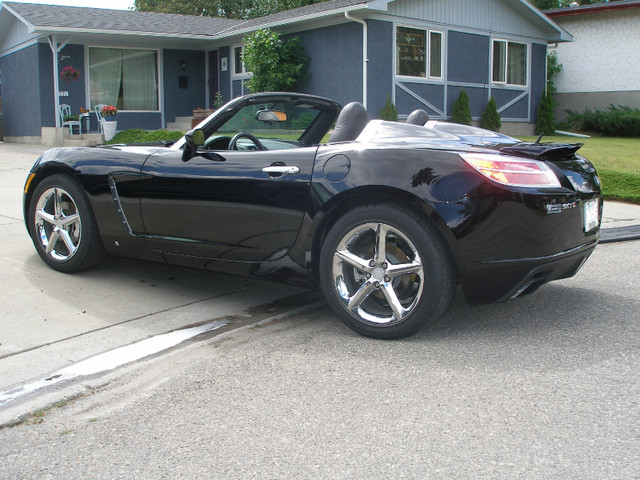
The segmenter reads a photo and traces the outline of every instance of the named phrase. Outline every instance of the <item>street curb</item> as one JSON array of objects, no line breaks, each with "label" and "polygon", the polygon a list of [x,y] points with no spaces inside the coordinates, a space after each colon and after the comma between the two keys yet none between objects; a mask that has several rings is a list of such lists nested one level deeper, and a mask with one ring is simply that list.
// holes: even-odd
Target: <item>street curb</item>
[{"label": "street curb", "polygon": [[640,239],[640,225],[634,225],[630,226],[601,229],[601,235],[599,241],[600,244],[634,240]]}]

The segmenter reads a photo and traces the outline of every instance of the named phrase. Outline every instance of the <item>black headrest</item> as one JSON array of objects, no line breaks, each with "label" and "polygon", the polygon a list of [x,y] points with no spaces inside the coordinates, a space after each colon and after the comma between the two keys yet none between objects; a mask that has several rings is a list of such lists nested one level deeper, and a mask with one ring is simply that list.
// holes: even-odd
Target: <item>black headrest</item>
[{"label": "black headrest", "polygon": [[405,123],[410,124],[422,126],[426,124],[430,119],[429,115],[425,111],[421,109],[414,110],[407,118]]},{"label": "black headrest", "polygon": [[338,117],[334,130],[327,143],[331,143],[355,140],[365,127],[369,121],[366,110],[362,104],[357,102],[351,102],[342,109]]}]

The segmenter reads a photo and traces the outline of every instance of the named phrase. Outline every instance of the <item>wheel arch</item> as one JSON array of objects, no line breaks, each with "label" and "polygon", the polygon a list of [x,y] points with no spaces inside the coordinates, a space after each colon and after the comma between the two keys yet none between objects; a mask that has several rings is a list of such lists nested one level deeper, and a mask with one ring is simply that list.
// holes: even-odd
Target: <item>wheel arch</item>
[{"label": "wheel arch", "polygon": [[337,220],[351,210],[355,208],[367,205],[383,204],[395,204],[410,209],[421,215],[438,232],[449,252],[454,266],[457,271],[457,265],[454,244],[455,238],[444,220],[438,213],[434,206],[410,192],[397,188],[385,186],[367,186],[349,190],[335,196],[324,205],[322,215],[314,232],[311,244],[311,254],[312,280],[316,285],[320,285],[319,271],[320,253],[324,240],[331,228]]},{"label": "wheel arch", "polygon": [[33,193],[41,182],[52,175],[61,174],[67,175],[71,177],[75,177],[75,172],[69,165],[58,163],[46,163],[41,166],[37,170],[30,172],[30,176],[35,175],[31,179],[25,186],[23,198],[23,214],[25,221],[25,225],[28,221],[28,210],[33,194]]}]

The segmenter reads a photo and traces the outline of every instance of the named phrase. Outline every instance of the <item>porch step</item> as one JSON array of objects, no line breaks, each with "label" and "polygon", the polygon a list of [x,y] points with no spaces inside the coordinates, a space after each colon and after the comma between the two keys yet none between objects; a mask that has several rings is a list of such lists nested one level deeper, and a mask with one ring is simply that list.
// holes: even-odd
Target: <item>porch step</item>
[{"label": "porch step", "polygon": [[93,146],[104,143],[104,138],[102,134],[83,134],[81,135],[65,136],[63,142],[63,146],[75,146],[79,147],[86,146]]},{"label": "porch step", "polygon": [[186,132],[192,128],[191,126],[192,122],[192,117],[176,117],[174,122],[168,122],[166,129],[172,131],[177,131]]}]

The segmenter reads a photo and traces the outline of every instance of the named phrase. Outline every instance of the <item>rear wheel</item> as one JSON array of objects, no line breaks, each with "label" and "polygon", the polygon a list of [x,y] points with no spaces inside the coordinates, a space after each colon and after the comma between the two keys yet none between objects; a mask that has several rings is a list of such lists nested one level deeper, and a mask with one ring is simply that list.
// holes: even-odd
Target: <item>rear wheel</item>
[{"label": "rear wheel", "polygon": [[439,318],[447,309],[455,291],[454,267],[445,243],[433,226],[413,210],[391,204],[357,207],[338,220],[325,239],[320,258],[320,274],[323,290],[332,309],[345,324],[357,332],[374,338],[393,339],[412,335],[429,323]]},{"label": "rear wheel", "polygon": [[57,174],[43,180],[36,188],[30,203],[28,223],[29,231],[37,251],[41,258],[51,267],[62,272],[75,272],[92,268],[100,262],[104,255],[104,248],[100,238],[95,218],[83,189],[77,180],[67,175]]}]

